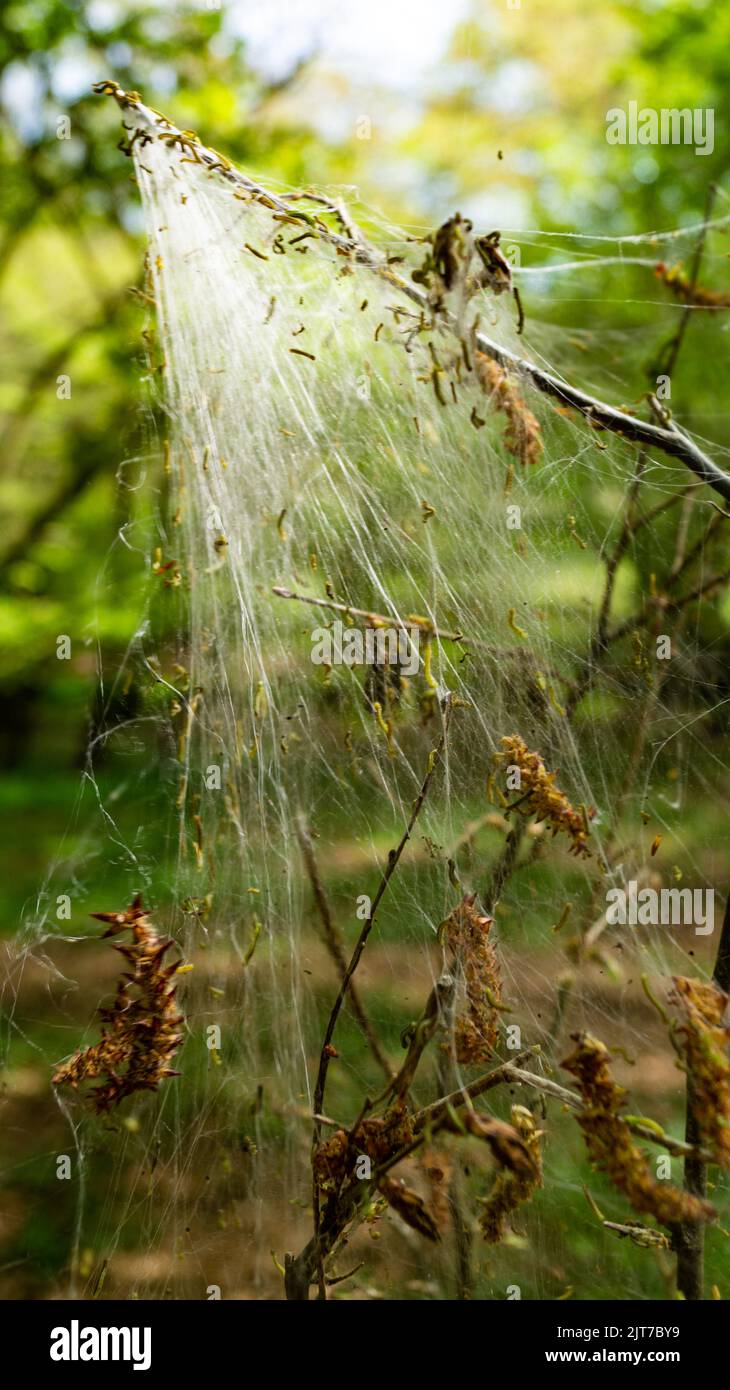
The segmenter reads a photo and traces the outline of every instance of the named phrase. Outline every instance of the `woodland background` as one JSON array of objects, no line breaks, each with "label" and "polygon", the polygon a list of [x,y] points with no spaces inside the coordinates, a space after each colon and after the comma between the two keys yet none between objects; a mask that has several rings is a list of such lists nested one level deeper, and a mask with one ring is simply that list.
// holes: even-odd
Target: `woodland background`
[{"label": "woodland background", "polygon": [[[575,230],[600,237],[694,224],[701,219],[710,181],[730,191],[730,8],[700,0],[587,6],[579,0],[525,0],[517,11],[496,0],[366,5],[356,17],[320,0],[303,5],[136,3],[131,0],[22,0],[5,5],[0,22],[0,188],[0,350],[5,365],[0,393],[0,743],[3,764],[0,934],[9,937],[34,914],[48,865],[61,854],[86,856],[79,897],[91,911],[121,906],[127,879],[107,853],[94,856],[94,789],[83,780],[84,754],[98,714],[99,673],[114,677],[148,599],[149,572],[137,544],[156,502],[158,453],[143,387],[142,308],[129,289],[142,283],[141,218],[129,162],[118,152],[119,110],[88,95],[92,81],[111,77],[247,168],[294,185],[356,185],[361,201],[399,224],[426,229],[459,208],[481,228]],[[64,1287],[71,1210],[47,1163],[65,1129],[49,1096],[45,1058],[57,1044],[39,986],[21,1014],[1,1013],[4,1117],[0,1148],[5,1194],[0,1200],[0,1293],[5,1297],[50,1296]],[[679,309],[650,279],[626,301],[598,274],[585,277],[583,298],[555,296],[550,312],[554,324],[622,333],[634,361],[673,332]],[[672,406],[690,428],[724,446],[730,444],[723,325],[691,322],[676,376]],[[715,108],[715,149],[699,158],[690,147],[610,147],[605,140],[605,111],[631,99],[642,105]],[[701,855],[723,808],[695,808],[682,827],[690,851]],[[622,1264],[632,1251],[615,1243],[594,1282],[595,1295],[621,1296]],[[102,798],[125,778],[124,752],[96,761]],[[713,633],[717,680],[727,681],[728,640],[722,625]],[[165,858],[164,811],[149,788],[148,819],[160,821],[159,859]],[[73,635],[73,661],[56,660],[58,634]],[[80,1019],[94,1007],[94,981],[88,981],[77,1005]],[[57,398],[57,377],[71,377],[71,399]],[[71,117],[71,139],[56,138],[59,116]],[[135,691],[120,692],[119,716],[133,708]],[[357,138],[362,115],[371,121],[370,139]],[[549,1218],[568,1229],[570,1207]],[[661,1096],[663,1074],[645,1084]]]}]

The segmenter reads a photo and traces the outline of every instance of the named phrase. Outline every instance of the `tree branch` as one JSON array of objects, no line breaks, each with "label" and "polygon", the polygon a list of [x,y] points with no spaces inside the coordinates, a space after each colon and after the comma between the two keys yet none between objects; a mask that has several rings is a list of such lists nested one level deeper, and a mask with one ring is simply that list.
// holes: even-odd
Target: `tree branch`
[{"label": "tree branch", "polygon": [[[623,439],[656,449],[684,463],[699,478],[730,502],[730,477],[687,435],[674,425],[660,426],[640,419],[593,397],[496,343],[480,331],[474,336],[478,348],[507,370],[523,375],[541,393],[581,413],[592,427],[610,432]],[[163,117],[166,140],[178,138],[182,148],[193,147],[198,161],[235,186],[245,189],[254,199],[264,201],[266,206],[296,219],[297,209],[286,199],[267,190],[197,140],[192,141]],[[332,231],[320,222],[315,235],[384,279],[422,309],[428,307],[428,298],[417,286],[398,275],[388,263],[386,257],[368,244],[360,234],[356,240]],[[94,91],[114,96],[123,111],[133,110],[141,121],[156,135],[160,134],[158,115],[143,104],[137,93],[126,93],[113,82],[95,84]],[[335,216],[341,216],[341,208],[336,204],[320,199]]]},{"label": "tree branch", "polygon": [[350,961],[346,969],[327,1024],[321,1052],[319,1068],[314,1095],[314,1112],[322,1112],[327,1073],[330,1059],[329,1049],[344,999],[361,958],[374,924],[378,908],[398,864],[428,794],[433,777],[445,746],[453,706],[450,698],[446,704],[442,734],[436,749],[430,754],[426,774],[415,802],[408,823],[396,848],[391,850],[367,918],[364,923]]}]

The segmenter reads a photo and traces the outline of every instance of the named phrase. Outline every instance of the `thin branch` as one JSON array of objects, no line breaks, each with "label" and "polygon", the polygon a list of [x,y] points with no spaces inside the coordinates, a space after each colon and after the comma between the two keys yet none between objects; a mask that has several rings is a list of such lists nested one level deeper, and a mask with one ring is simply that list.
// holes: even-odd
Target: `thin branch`
[{"label": "thin branch", "polygon": [[[310,833],[301,818],[296,823],[296,831],[323,931],[324,940],[330,955],[338,970],[341,979],[345,976],[347,964],[343,943],[333,918],[319,873]],[[350,978],[348,990],[352,1011],[364,1035],[377,1062],[389,1082],[393,1080],[393,1072],[385,1056],[362,1003],[354,980]]]},{"label": "thin branch", "polygon": [[704,550],[724,519],[728,519],[727,514],[720,512],[713,517],[703,533],[698,538],[692,546],[681,555],[677,555],[677,563],[672,569],[665,586],[667,591],[673,589],[683,574],[693,563],[698,554]]},{"label": "thin branch", "polygon": [[414,1130],[418,1133],[425,1131],[431,1132],[448,1113],[450,1109],[459,1108],[511,1078],[512,1069],[539,1051],[538,1046],[533,1046],[518,1054],[511,1062],[503,1063],[490,1072],[486,1073],[472,1082],[437,1100],[421,1110],[414,1117]]},{"label": "thin branch", "polygon": [[[606,560],[606,577],[595,632],[590,642],[583,673],[574,683],[566,702],[566,714],[571,717],[585,696],[592,687],[600,664],[609,646],[617,637],[609,628],[611,608],[618,566],[638,532],[675,504],[683,497],[686,504],[697,485],[690,483],[682,492],[662,501],[647,513],[635,515],[634,506],[646,463],[646,455],[642,452],[637,461],[637,465],[628,494],[622,527],[616,545]],[[638,617],[631,622],[640,623]],[[668,586],[672,581],[671,575]]]},{"label": "thin branch", "polygon": [[[643,451],[639,456],[627,498],[622,528],[615,547],[606,562],[606,575],[604,589],[595,632],[590,643],[583,675],[576,682],[566,702],[566,713],[569,719],[593,684],[601,660],[609,644],[609,622],[615,582],[619,564],[635,535],[648,518],[637,519],[634,515],[634,508],[643,474],[646,466],[646,455]],[[653,517],[677,500],[676,495],[653,510],[648,516]]]},{"label": "thin branch", "polygon": [[[415,628],[428,640],[432,639],[459,644],[466,644],[476,650],[487,652],[495,660],[512,653],[514,648],[503,647],[474,638],[460,631],[448,630],[436,625],[422,615],[409,615],[404,618],[398,614],[388,615],[357,607],[337,601],[300,593],[283,586],[272,586],[271,592],[278,597],[299,602],[349,617],[360,619],[365,623],[376,628],[392,626],[404,631],[410,643],[412,639],[409,629]],[[544,669],[556,680],[565,680],[564,676],[550,665],[544,665]],[[424,657],[417,653],[422,663]]]},{"label": "thin branch", "polygon": [[367,918],[364,923],[350,961],[346,969],[326,1027],[314,1095],[314,1112],[322,1112],[330,1056],[329,1049],[345,996],[349,988],[350,981],[355,973],[375,922],[377,911],[406,846],[427,796],[445,745],[452,713],[452,702],[449,698],[446,704],[442,733],[437,747],[429,756],[427,771],[403,834],[396,848],[391,850]]},{"label": "thin branch", "polygon": [[609,635],[607,641],[613,643],[619,640],[633,630],[643,625],[654,615],[669,609],[680,611],[692,603],[705,596],[717,587],[726,584],[730,581],[730,567],[704,581],[687,593],[675,599],[670,598],[664,594],[649,597],[639,612],[615,627]]},{"label": "thin branch", "polygon": [[[594,642],[599,651],[604,647],[608,626],[615,581],[618,566],[630,543],[637,529],[634,522],[634,509],[646,463],[646,455],[642,452],[639,456],[627,500],[622,529],[615,547],[606,563],[606,579],[603,597],[599,614]],[[589,655],[589,666],[592,659]]]},{"label": "thin branch", "polygon": [[453,1002],[455,983],[451,975],[445,974],[434,985],[429,994],[422,1016],[414,1026],[406,1057],[389,1090],[389,1104],[394,1104],[406,1098],[426,1047],[448,1015]]},{"label": "thin branch", "polygon": [[354,1276],[363,1266],[365,1262],[361,1261],[346,1273],[338,1276],[326,1276],[325,1283],[327,1287],[331,1287],[335,1285],[340,1284]]},{"label": "thin branch", "polygon": [[[461,1302],[471,1299],[474,1284],[474,1260],[473,1256],[474,1236],[471,1223],[465,1212],[465,1181],[464,1162],[457,1152],[448,1179],[447,1199],[452,1231],[455,1261],[455,1284],[456,1296]],[[440,1048],[437,1065],[437,1095],[444,1096],[458,1084],[458,1070],[456,1061],[454,1032],[457,1000],[457,989],[453,988],[444,1011],[443,1025],[449,1044]],[[463,969],[458,967],[457,981],[463,978]]]},{"label": "thin branch", "polygon": [[632,632],[645,625],[656,614],[670,610],[680,612],[694,602],[706,596],[716,588],[730,582],[730,567],[704,581],[687,593],[676,598],[670,597],[670,592],[705,544],[725,516],[721,514],[713,519],[703,536],[688,552],[677,571],[669,577],[662,593],[648,597],[639,611],[609,630],[604,629],[601,640],[596,636],[591,644],[585,670],[581,677],[575,681],[566,703],[566,713],[570,717],[593,684],[597,668],[607,654],[610,647]]},{"label": "thin branch", "polygon": [[[376,918],[377,911],[394,873],[428,794],[434,774],[445,746],[453,707],[449,696],[446,700],[442,733],[437,747],[429,756],[427,770],[402,837],[395,849],[391,850],[367,918],[362,928],[349,963],[343,971],[339,990],[329,1017],[321,1050],[313,1101],[314,1120],[312,1156],[316,1151],[321,1135],[320,1116],[322,1112],[329,1063],[333,1049],[331,1044],[340,1012]],[[285,1258],[287,1298],[294,1300],[308,1299],[312,1273],[316,1272],[320,1300],[326,1297],[324,1261],[350,1218],[348,1214],[341,1218],[342,1197],[331,1201],[324,1222],[321,1218],[320,1194],[316,1176],[313,1169],[313,1217],[314,1233],[311,1241],[296,1258],[289,1255]],[[370,1108],[370,1102],[366,1100],[363,1113]],[[344,1210],[350,1212],[346,1203]]]},{"label": "thin branch", "polygon": [[[656,449],[682,462],[720,495],[730,502],[730,477],[686,434],[673,424],[661,426],[645,421],[595,398],[494,342],[480,331],[475,334],[476,346],[504,368],[522,375],[541,393],[579,412],[593,428],[606,430],[625,440]],[[296,219],[296,208],[288,201],[264,188],[198,141],[197,136],[193,141],[170,122],[164,122],[165,139],[178,142],[182,149],[193,150],[197,161],[274,210]],[[416,285],[395,273],[386,258],[361,237],[355,241],[331,230],[319,221],[316,233],[321,239],[384,279],[423,310],[428,307],[428,298]],[[113,95],[124,112],[133,112],[159,136],[159,117],[143,104],[136,93],[126,93],[113,83],[99,83],[94,88],[101,93]]]},{"label": "thin branch", "polygon": [[[650,605],[645,605],[638,616],[609,631],[610,609],[618,564],[639,530],[678,500],[676,496],[659,504],[643,517],[635,518],[633,514],[640,480],[645,469],[646,457],[643,452],[639,458],[635,475],[627,502],[623,525],[617,544],[607,563],[606,583],[595,635],[590,648],[584,675],[575,685],[566,703],[568,713],[572,714],[593,684],[596,668],[611,643],[645,620]],[[723,517],[723,513],[713,519],[703,536],[686,552],[686,539],[693,503],[693,484],[683,490],[683,509],[678,526],[674,560],[665,586],[665,593],[673,588],[714,533]],[[694,289],[698,279],[705,245],[707,228],[717,192],[716,185],[710,184],[706,198],[705,215],[695,249],[689,282]],[[687,305],[676,333],[667,347],[667,361],[662,371],[671,376],[676,364],[693,306]]]},{"label": "thin branch", "polygon": [[428,619],[418,616],[410,616],[404,620],[397,615],[386,615],[348,605],[336,601],[298,593],[282,586],[273,586],[272,593],[279,597],[300,602],[342,614],[347,617],[360,618],[370,625],[377,626],[393,625],[406,631],[410,627],[416,627],[426,635],[445,641],[460,643],[466,640],[464,633],[450,631],[434,626]]},{"label": "thin branch", "polygon": [[[714,183],[710,183],[707,190],[703,220],[696,245],[689,277],[690,292],[696,288],[706,240],[707,231],[718,190]],[[694,309],[693,303],[689,302],[685,306],[675,334],[665,349],[666,357],[660,372],[671,377]]]},{"label": "thin branch", "polygon": [[525,821],[521,816],[510,829],[498,858],[492,870],[489,882],[483,894],[484,907],[488,914],[492,915],[505,886],[515,869],[525,828]]},{"label": "thin branch", "polygon": [[[632,1131],[645,1140],[661,1146],[669,1152],[685,1157],[686,1161],[702,1159],[709,1159],[710,1155],[701,1150],[696,1142],[677,1140],[638,1117],[624,1116],[624,1121]],[[552,1096],[577,1111],[583,1111],[583,1104],[579,1094],[549,1079],[521,1069],[515,1064],[507,1064],[505,1080],[513,1081],[530,1086]]]}]

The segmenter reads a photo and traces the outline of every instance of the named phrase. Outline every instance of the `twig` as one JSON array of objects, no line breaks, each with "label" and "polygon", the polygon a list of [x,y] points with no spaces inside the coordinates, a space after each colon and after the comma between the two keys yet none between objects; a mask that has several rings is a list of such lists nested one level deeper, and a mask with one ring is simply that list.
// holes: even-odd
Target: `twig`
[{"label": "twig", "polygon": [[652,616],[670,609],[680,611],[699,599],[705,596],[717,587],[726,584],[730,581],[730,567],[704,581],[687,593],[674,599],[667,597],[666,594],[651,596],[647,599],[639,613],[627,619],[612,630],[607,639],[610,644],[616,642],[633,630],[645,624]]},{"label": "twig", "polygon": [[444,974],[434,985],[430,993],[422,1016],[414,1026],[405,1061],[389,1088],[392,1104],[405,1099],[412,1084],[423,1053],[449,1011],[453,1001],[455,982],[450,975]]},{"label": "twig", "polygon": [[[332,600],[299,593],[284,586],[272,586],[271,592],[276,596],[342,614],[346,617],[358,618],[375,628],[393,626],[405,632],[410,643],[411,639],[409,628],[417,628],[424,638],[467,645],[477,650],[487,652],[494,661],[513,652],[513,648],[503,647],[473,638],[459,631],[451,631],[433,624],[431,620],[421,615],[409,615],[404,618],[397,614],[388,615],[356,607]],[[547,671],[557,680],[566,679],[550,665],[544,665],[543,669]],[[423,658],[419,652],[419,658],[423,663]]]},{"label": "twig", "polygon": [[327,1276],[325,1280],[327,1287],[331,1287],[340,1284],[354,1276],[364,1266],[364,1261],[361,1261],[343,1275],[335,1276]]},{"label": "twig", "polygon": [[641,452],[638,458],[627,501],[623,526],[616,545],[606,564],[606,582],[597,627],[596,640],[600,648],[604,646],[609,621],[611,604],[618,565],[637,529],[634,523],[634,508],[646,464],[646,454]]},{"label": "twig", "polygon": [[[377,911],[399,862],[427,796],[447,739],[453,706],[449,696],[445,702],[442,734],[436,748],[429,756],[427,770],[403,834],[396,848],[390,852],[367,918],[364,923],[350,961],[343,972],[340,987],[329,1017],[322,1046],[313,1102],[314,1122],[312,1149],[313,1156],[320,1141],[324,1094],[331,1051],[331,1042],[343,1003],[375,922]],[[364,1198],[371,1185],[361,1184],[330,1202],[323,1222],[321,1218],[320,1195],[316,1175],[313,1170],[313,1237],[297,1258],[287,1253],[285,1260],[285,1283],[287,1298],[291,1300],[308,1300],[312,1273],[316,1272],[320,1301],[326,1298],[325,1260],[353,1215],[353,1211]],[[372,1107],[367,1098],[360,1116]]]},{"label": "twig", "polygon": [[646,466],[646,452],[640,452],[626,501],[622,528],[615,546],[606,560],[606,573],[603,594],[595,632],[590,642],[583,674],[575,683],[566,701],[566,715],[570,718],[594,682],[597,666],[606,648],[611,606],[618,567],[636,532],[639,528],[634,519],[634,508],[642,476]]},{"label": "twig", "polygon": [[[691,566],[698,554],[704,550],[724,519],[728,519],[727,514],[721,512],[713,517],[703,533],[698,538],[692,546],[682,554],[677,553],[676,562],[668,578],[665,586],[666,590],[671,590],[679,580],[684,572]],[[687,502],[691,498],[685,498]]]},{"label": "twig", "polygon": [[342,1122],[333,1119],[333,1118],[320,1113],[318,1114],[312,1114],[311,1118],[317,1121],[321,1124],[337,1129],[343,1128]]},{"label": "twig", "polygon": [[688,492],[683,499],[675,540],[675,553],[667,582],[668,586],[680,575],[684,567],[686,558],[686,547],[690,523],[694,507],[694,498]]},{"label": "twig", "polygon": [[[373,1168],[370,1180],[357,1181],[340,1195],[328,1214],[327,1223],[320,1226],[298,1256],[285,1255],[285,1280],[287,1300],[308,1300],[310,1284],[316,1272],[321,1288],[326,1279],[323,1262],[333,1250],[349,1224],[366,1201],[380,1178],[427,1141],[438,1127],[449,1119],[451,1111],[470,1103],[471,1099],[508,1080],[508,1069],[503,1064],[452,1095],[441,1099],[417,1113],[413,1120],[414,1136],[410,1142]],[[534,1047],[518,1055],[516,1062],[525,1059],[536,1051]]]},{"label": "twig", "polygon": [[[323,930],[324,940],[330,955],[342,978],[347,970],[347,962],[342,941],[332,915],[318,870],[311,837],[303,820],[299,818],[296,825],[296,832]],[[378,1064],[389,1082],[393,1079],[393,1072],[385,1056],[362,1003],[354,980],[350,979],[348,989],[352,1010]]]},{"label": "twig", "polygon": [[[660,1145],[672,1153],[685,1157],[687,1162],[711,1157],[694,1142],[678,1140],[655,1128],[638,1117],[624,1116],[624,1121],[632,1131],[647,1141]],[[505,1080],[512,1080],[532,1087],[552,1096],[577,1111],[583,1110],[582,1100],[577,1093],[549,1079],[524,1070],[514,1064],[507,1064]]]},{"label": "twig", "polygon": [[645,625],[649,619],[670,609],[675,612],[681,612],[692,603],[704,597],[717,587],[727,584],[730,580],[730,567],[696,586],[693,590],[676,598],[670,598],[670,591],[706,542],[713,530],[725,518],[723,513],[713,519],[707,531],[685,556],[678,570],[668,578],[663,594],[652,595],[646,599],[640,610],[609,630],[604,629],[600,641],[597,634],[591,645],[584,673],[573,685],[566,702],[566,714],[570,718],[594,682],[597,667],[607,654],[610,647],[632,632]]},{"label": "twig", "polygon": [[[707,190],[703,219],[693,258],[689,279],[691,292],[696,288],[705,245],[707,230],[717,193],[717,185],[710,183]],[[666,359],[662,366],[662,373],[671,377],[693,312],[693,306],[690,302],[685,305],[675,334],[665,349]]]},{"label": "twig", "polygon": [[[454,1159],[448,1182],[447,1198],[453,1236],[455,1260],[455,1279],[456,1295],[459,1301],[467,1301],[471,1298],[474,1284],[473,1231],[464,1211],[464,1164],[458,1152]],[[457,988],[452,988],[444,1009],[443,1023],[448,1043],[440,1049],[437,1067],[438,1095],[443,1096],[456,1087],[458,1079],[454,1040]],[[463,978],[463,970],[459,964],[457,970],[456,987]]]},{"label": "twig", "polygon": [[484,903],[487,913],[492,914],[500,898],[504,887],[511,876],[515,868],[525,827],[525,822],[521,817],[512,827],[507,836],[501,852],[492,870],[489,882],[483,896]]},{"label": "twig", "polygon": [[448,1113],[450,1109],[459,1108],[499,1085],[510,1079],[512,1069],[539,1051],[539,1046],[533,1046],[517,1054],[512,1062],[503,1063],[490,1072],[486,1073],[469,1084],[434,1102],[417,1113],[414,1118],[414,1130],[419,1133],[425,1130],[430,1133]]},{"label": "twig", "polygon": [[282,586],[273,586],[272,591],[276,596],[341,613],[348,617],[360,618],[372,625],[393,625],[407,631],[408,627],[416,627],[427,635],[445,641],[460,643],[466,640],[464,633],[445,630],[432,625],[429,619],[418,616],[411,616],[404,620],[396,615],[384,615],[331,600],[298,593]]},{"label": "twig", "polygon": [[692,502],[693,483],[681,493],[659,504],[648,513],[632,520],[631,515],[631,500],[637,487],[643,460],[642,455],[634,478],[622,530],[615,548],[608,560],[605,586],[595,633],[590,644],[583,673],[574,683],[566,700],[566,714],[570,718],[592,686],[600,663],[606,655],[609,647],[633,629],[642,625],[653,611],[664,606],[679,609],[705,593],[717,583],[727,582],[730,572],[717,576],[699,590],[671,601],[667,595],[707,543],[725,517],[722,512],[712,519],[704,534],[672,568],[664,587],[664,594],[647,600],[641,610],[609,630],[610,607],[618,564],[640,529],[649,524],[683,496],[685,505]]},{"label": "twig", "polygon": [[406,827],[396,848],[391,850],[367,918],[364,923],[350,961],[346,969],[326,1027],[314,1095],[314,1112],[322,1111],[328,1069],[330,1058],[329,1049],[346,993],[353,975],[357,969],[375,920],[378,908],[398,864],[427,796],[447,738],[452,712],[452,702],[449,698],[446,704],[442,733],[436,749],[430,754],[426,773]]}]

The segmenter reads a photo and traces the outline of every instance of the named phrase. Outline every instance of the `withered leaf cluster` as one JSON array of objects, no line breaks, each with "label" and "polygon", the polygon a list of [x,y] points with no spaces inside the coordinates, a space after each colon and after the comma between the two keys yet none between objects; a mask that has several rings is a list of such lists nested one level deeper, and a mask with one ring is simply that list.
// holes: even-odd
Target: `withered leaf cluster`
[{"label": "withered leaf cluster", "polygon": [[426,253],[422,265],[412,272],[412,280],[426,289],[431,307],[437,311],[442,309],[445,295],[458,287],[468,294],[466,283],[469,269],[473,259],[475,250],[471,223],[457,212],[437,229],[426,241]]},{"label": "withered leaf cluster", "polygon": [[[351,1134],[340,1128],[316,1149],[313,1160],[313,1172],[318,1188],[334,1202],[350,1180],[355,1181],[355,1167],[359,1157],[366,1153],[371,1160],[376,1188],[407,1225],[432,1241],[440,1239],[440,1225],[444,1224],[445,1213],[438,1210],[437,1202],[432,1213],[420,1195],[386,1173],[378,1173],[377,1169],[397,1157],[416,1136],[413,1117],[407,1113],[404,1102],[399,1101],[381,1116],[363,1119]],[[486,1144],[495,1162],[514,1179],[517,1191],[525,1194],[534,1190],[541,1181],[541,1164],[534,1134],[469,1108],[459,1112],[449,1109],[439,1123],[440,1131],[461,1137],[473,1137]],[[436,1170],[441,1184],[448,1175],[441,1167]]]},{"label": "withered leaf cluster", "polygon": [[492,1056],[498,1033],[499,1011],[502,995],[496,951],[488,936],[494,919],[479,912],[475,894],[465,896],[439,928],[439,939],[453,957],[452,968],[458,983],[458,994],[452,1036],[443,1046],[453,1050],[456,1061],[464,1065],[485,1062]]},{"label": "withered leaf cluster", "polygon": [[[412,280],[426,289],[428,302],[434,314],[442,314],[448,296],[457,319],[462,317],[466,306],[477,291],[488,287],[495,296],[513,289],[510,265],[500,249],[498,233],[475,239],[471,222],[457,213],[426,239],[427,248],[423,264],[412,272]],[[485,352],[468,348],[467,339],[475,339],[473,327],[462,341],[463,363],[469,372],[474,368],[479,387],[488,400],[490,408],[504,416],[507,424],[502,438],[507,452],[524,466],[538,463],[544,448],[540,423],[521,395],[516,377]],[[440,403],[446,406],[447,400],[439,383],[439,373],[443,368],[437,367],[430,377]],[[477,429],[485,424],[474,407],[470,421]],[[457,379],[461,383],[461,362],[456,362]]]},{"label": "withered leaf cluster", "polygon": [[566,795],[555,784],[556,774],[548,772],[539,753],[530,750],[519,735],[515,734],[501,738],[502,750],[495,759],[505,764],[516,766],[520,772],[520,791],[521,799],[531,813],[551,826],[554,835],[561,831],[567,834],[572,842],[570,852],[578,855],[591,853],[586,843],[589,832],[588,815],[574,809]]},{"label": "withered leaf cluster", "polygon": [[313,1157],[313,1173],[318,1186],[324,1192],[337,1192],[343,1182],[352,1175],[359,1155],[366,1154],[374,1166],[384,1163],[413,1140],[413,1121],[403,1101],[398,1101],[382,1115],[363,1119],[350,1137],[344,1129],[339,1129],[318,1147]]},{"label": "withered leaf cluster", "polygon": [[530,1158],[530,1164],[519,1167],[503,1167],[497,1176],[488,1197],[480,1200],[481,1210],[479,1221],[480,1230],[487,1243],[496,1244],[503,1240],[508,1233],[508,1218],[521,1206],[531,1200],[534,1193],[542,1184],[542,1163],[541,1144],[542,1132],[538,1129],[533,1116],[529,1110],[519,1105],[514,1105],[511,1111],[512,1123]]},{"label": "withered leaf cluster", "polygon": [[449,1199],[449,1190],[453,1175],[453,1166],[444,1146],[434,1147],[426,1146],[418,1156],[418,1163],[428,1188],[429,1207],[438,1230],[443,1233],[448,1227],[451,1215]]},{"label": "withered leaf cluster", "polygon": [[437,1224],[420,1195],[397,1180],[386,1176],[381,1177],[378,1183],[379,1190],[389,1205],[409,1227],[433,1242],[437,1242],[442,1238]]},{"label": "withered leaf cluster", "polygon": [[474,357],[476,374],[483,392],[489,397],[491,407],[505,416],[507,422],[503,438],[505,449],[524,466],[538,463],[543,451],[543,445],[540,424],[519,393],[514,379],[496,360],[481,352],[475,352]]},{"label": "withered leaf cluster", "polygon": [[668,1226],[685,1221],[698,1221],[714,1217],[715,1211],[711,1204],[654,1177],[644,1155],[634,1142],[628,1125],[619,1112],[624,1103],[625,1091],[614,1082],[610,1072],[610,1053],[603,1043],[586,1033],[571,1035],[577,1046],[561,1065],[578,1080],[584,1108],[577,1117],[591,1159],[626,1197],[637,1212],[652,1215],[661,1223]]},{"label": "withered leaf cluster", "polygon": [[671,291],[677,299],[688,305],[713,310],[730,307],[730,295],[709,289],[697,284],[684,270],[681,264],[668,265],[663,262],[658,262],[655,267],[655,274]]},{"label": "withered leaf cluster", "polygon": [[179,1028],[184,1021],[175,1004],[176,987],[172,982],[179,963],[163,966],[163,958],[172,944],[170,939],[160,938],[137,897],[129,908],[121,913],[94,913],[93,918],[110,924],[103,935],[107,937],[129,930],[133,938],[129,944],[115,943],[115,947],[130,965],[120,979],[112,1006],[99,1010],[102,1026],[101,1038],[96,1044],[78,1052],[58,1066],[53,1077],[53,1085],[77,1088],[86,1082],[99,1082],[87,1094],[88,1103],[99,1113],[107,1112],[136,1091],[156,1090],[161,1081],[179,1074],[170,1065],[184,1037]]},{"label": "withered leaf cluster", "polygon": [[451,1132],[465,1134],[487,1143],[494,1161],[503,1169],[523,1180],[535,1183],[539,1176],[539,1170],[533,1152],[520,1133],[514,1126],[493,1117],[479,1113],[472,1108],[459,1113],[453,1112],[447,1118],[444,1127]]}]

